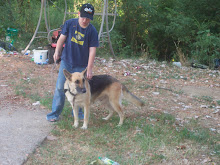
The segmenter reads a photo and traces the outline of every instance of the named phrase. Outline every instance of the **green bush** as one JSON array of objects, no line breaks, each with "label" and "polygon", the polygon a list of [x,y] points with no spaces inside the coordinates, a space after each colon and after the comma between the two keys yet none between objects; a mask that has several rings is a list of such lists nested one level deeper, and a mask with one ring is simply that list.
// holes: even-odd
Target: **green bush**
[{"label": "green bush", "polygon": [[192,52],[192,58],[200,62],[201,63],[211,66],[213,66],[214,62],[213,63],[214,59],[216,59],[220,57],[220,37],[211,33],[210,30],[205,30],[201,31],[198,31],[196,36],[195,41],[192,45],[192,49],[191,54]]}]

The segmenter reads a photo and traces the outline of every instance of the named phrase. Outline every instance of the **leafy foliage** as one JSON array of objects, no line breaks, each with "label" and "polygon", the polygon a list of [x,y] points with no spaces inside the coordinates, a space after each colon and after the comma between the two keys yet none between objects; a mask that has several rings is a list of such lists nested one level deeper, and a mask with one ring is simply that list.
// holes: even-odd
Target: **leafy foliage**
[{"label": "leafy foliage", "polygon": [[206,31],[201,31],[197,32],[196,40],[195,41],[192,45],[192,55],[196,60],[201,61],[201,62],[210,66],[211,66],[215,63],[213,63],[214,59],[216,59],[220,57],[220,40],[219,36],[215,35],[210,32],[210,30],[204,30]]},{"label": "leafy foliage", "polygon": [[[144,55],[145,58],[151,58],[159,60],[166,60],[168,61],[174,58],[179,61],[178,50],[181,50],[181,54],[189,59],[193,59],[204,64],[211,66],[214,59],[219,58],[220,48],[219,40],[220,26],[219,20],[220,18],[220,0],[214,0],[210,1],[204,0],[135,0],[117,0],[117,11],[118,15],[116,19],[116,24],[114,30],[110,33],[114,50],[117,55],[126,56],[135,56]],[[0,27],[0,38],[4,40],[7,27],[19,29],[19,38],[16,44],[18,48],[24,47],[31,38],[35,30],[39,18],[40,8],[40,1],[20,0],[7,0],[0,3],[0,20],[2,24]],[[64,12],[64,7],[65,5],[63,0],[55,0],[51,1],[47,1],[49,6],[48,11],[50,25],[50,29],[58,28],[63,24]],[[77,12],[81,4],[86,2],[83,0],[79,0],[75,1],[67,0],[68,6],[68,11]],[[96,12],[101,12],[103,5],[103,0],[89,0],[88,2],[92,3],[95,6]],[[100,16],[97,16],[93,22],[98,31],[102,20]],[[39,40],[33,44],[45,44],[44,40]],[[39,31],[45,31],[45,25],[42,23]],[[109,6],[114,7],[114,1],[109,1]],[[66,19],[77,16],[75,15],[70,15],[66,17]],[[110,25],[113,17],[109,17],[109,23]],[[108,12],[112,12],[111,8]]]},{"label": "leafy foliage", "polygon": [[178,43],[178,47],[182,50],[183,54],[187,57],[195,59],[201,63],[210,65],[213,61],[213,59],[219,58],[219,27],[220,27],[218,22],[220,9],[216,7],[220,2],[216,0],[209,2],[204,0],[200,1],[181,0],[158,0],[154,1],[150,0],[142,1],[121,0],[122,4],[120,9],[124,11],[119,22],[123,22],[118,30],[123,32],[126,37],[127,45],[131,45],[131,48],[135,54],[142,49],[140,45],[144,45],[145,46],[144,50],[148,52],[150,58],[161,60],[171,60],[175,55],[177,50],[175,44]]}]

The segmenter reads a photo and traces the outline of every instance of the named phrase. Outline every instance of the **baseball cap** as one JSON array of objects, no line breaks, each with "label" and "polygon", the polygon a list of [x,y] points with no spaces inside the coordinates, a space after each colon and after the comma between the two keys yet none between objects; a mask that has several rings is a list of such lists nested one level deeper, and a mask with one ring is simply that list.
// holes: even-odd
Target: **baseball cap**
[{"label": "baseball cap", "polygon": [[93,20],[94,10],[94,8],[91,4],[87,3],[88,4],[83,4],[80,10],[80,15],[81,17],[85,17],[90,19]]}]

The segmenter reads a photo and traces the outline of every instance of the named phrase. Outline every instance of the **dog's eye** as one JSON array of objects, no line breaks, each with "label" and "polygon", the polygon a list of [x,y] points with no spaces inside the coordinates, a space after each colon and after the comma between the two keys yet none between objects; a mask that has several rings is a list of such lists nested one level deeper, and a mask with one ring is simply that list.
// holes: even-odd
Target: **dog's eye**
[{"label": "dog's eye", "polygon": [[80,83],[79,80],[76,80],[75,83],[78,84]]}]

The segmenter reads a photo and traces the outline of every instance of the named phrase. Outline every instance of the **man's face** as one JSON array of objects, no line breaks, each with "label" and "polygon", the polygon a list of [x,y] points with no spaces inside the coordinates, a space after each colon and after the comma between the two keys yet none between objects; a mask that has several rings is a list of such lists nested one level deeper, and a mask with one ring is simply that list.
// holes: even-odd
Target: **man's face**
[{"label": "man's face", "polygon": [[79,23],[81,27],[85,28],[89,25],[90,21],[90,19],[85,17],[80,17],[80,12],[78,13],[79,17]]}]

